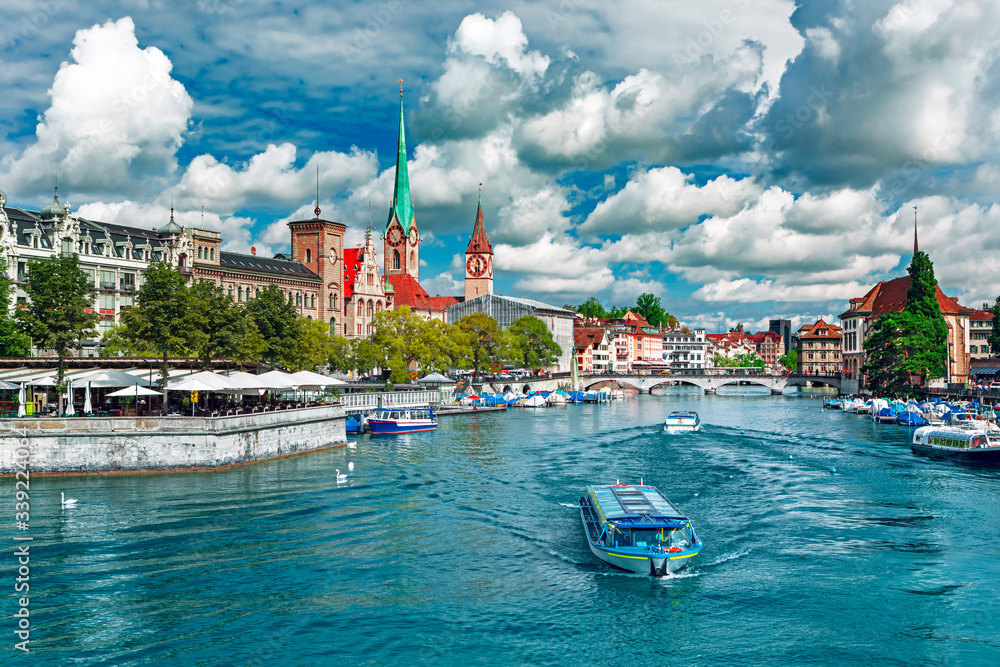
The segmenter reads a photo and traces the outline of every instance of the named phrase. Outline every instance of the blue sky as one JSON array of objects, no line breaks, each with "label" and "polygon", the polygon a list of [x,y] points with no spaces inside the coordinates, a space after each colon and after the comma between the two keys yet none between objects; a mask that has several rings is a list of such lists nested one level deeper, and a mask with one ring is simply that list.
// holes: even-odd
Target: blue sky
[{"label": "blue sky", "polygon": [[185,2],[0,1],[10,34],[0,50],[0,185],[12,205],[35,208],[48,202],[57,173],[62,199],[87,218],[152,227],[164,224],[173,200],[179,222],[221,230],[231,251],[281,252],[288,246],[287,220],[311,216],[317,166],[324,215],[350,225],[349,242],[361,242],[371,200],[373,226],[383,228],[391,194],[399,96],[396,79],[403,78],[411,179],[418,223],[425,238],[421,279],[431,293],[461,293],[461,256],[473,225],[480,181],[488,230],[496,247],[497,291],[564,304],[596,295],[606,303],[631,304],[640,292],[654,292],[682,322],[715,328],[739,322],[758,328],[770,317],[833,317],[878,280],[901,274],[912,249],[913,206],[919,209],[921,247],[929,251],[944,290],[972,306],[1000,295],[996,154],[1000,138],[997,6],[964,0],[832,1],[739,0],[600,2],[374,2],[337,4],[204,0]]}]

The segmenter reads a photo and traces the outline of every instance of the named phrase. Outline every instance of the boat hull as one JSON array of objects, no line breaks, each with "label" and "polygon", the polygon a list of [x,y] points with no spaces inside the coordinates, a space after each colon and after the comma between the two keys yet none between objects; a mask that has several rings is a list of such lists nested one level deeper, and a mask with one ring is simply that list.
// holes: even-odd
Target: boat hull
[{"label": "boat hull", "polygon": [[916,454],[929,457],[949,460],[961,463],[983,465],[1000,466],[1000,447],[978,448],[948,448],[911,444],[911,450]]},{"label": "boat hull", "polygon": [[404,421],[400,420],[385,420],[369,419],[368,424],[371,430],[372,436],[385,435],[391,435],[422,432],[433,431],[437,430],[437,421],[429,422],[421,420]]},{"label": "boat hull", "polygon": [[693,424],[665,423],[665,429],[669,431],[677,431],[694,432],[700,430],[700,424]]}]

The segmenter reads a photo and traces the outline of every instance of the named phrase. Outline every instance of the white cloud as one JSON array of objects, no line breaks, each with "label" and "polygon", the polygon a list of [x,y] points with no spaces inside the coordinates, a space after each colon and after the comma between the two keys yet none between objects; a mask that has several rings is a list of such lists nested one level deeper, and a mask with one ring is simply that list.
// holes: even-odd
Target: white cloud
[{"label": "white cloud", "polygon": [[17,191],[48,188],[57,174],[62,182],[76,189],[123,193],[133,190],[141,177],[168,177],[176,168],[175,154],[182,142],[191,114],[193,103],[182,84],[171,78],[172,64],[162,51],[152,46],[140,49],[132,19],[127,17],[78,31],[73,41],[72,62],[62,63],[49,92],[51,103],[36,127],[35,142],[18,156],[7,155],[0,164],[0,169],[5,185]]},{"label": "white cloud", "polygon": [[446,296],[456,296],[464,294],[464,282],[455,279],[451,272],[443,272],[432,278],[421,280],[421,285],[430,295],[435,296],[439,295]]},{"label": "white cloud", "polygon": [[451,50],[482,57],[488,62],[494,64],[502,61],[512,70],[520,75],[529,77],[543,74],[549,66],[549,58],[536,51],[527,51],[528,39],[524,33],[521,21],[514,13],[507,11],[494,20],[487,18],[479,12],[465,17],[460,24],[450,45]]}]

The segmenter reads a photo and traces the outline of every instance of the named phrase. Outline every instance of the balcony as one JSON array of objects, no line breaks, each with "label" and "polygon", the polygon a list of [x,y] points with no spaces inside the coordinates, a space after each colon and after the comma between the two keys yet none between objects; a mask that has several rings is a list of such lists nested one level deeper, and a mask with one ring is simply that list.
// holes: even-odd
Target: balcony
[{"label": "balcony", "polygon": [[112,291],[116,289],[116,283],[112,281],[113,282],[105,282],[103,281],[99,283],[99,288],[103,290],[112,290]]}]

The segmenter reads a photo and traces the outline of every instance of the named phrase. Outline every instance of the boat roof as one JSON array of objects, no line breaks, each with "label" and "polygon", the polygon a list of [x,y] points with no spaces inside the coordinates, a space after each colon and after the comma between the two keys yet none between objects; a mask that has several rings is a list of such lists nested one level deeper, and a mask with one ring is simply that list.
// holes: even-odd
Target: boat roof
[{"label": "boat roof", "polygon": [[691,411],[677,411],[670,413],[669,417],[696,417],[698,413]]},{"label": "boat roof", "polygon": [[686,523],[687,519],[656,487],[649,485],[637,485],[620,484],[616,485],[593,485],[587,487],[589,495],[596,502],[599,513],[604,521],[613,520],[619,523],[623,520],[659,523],[656,519],[673,519]]}]

